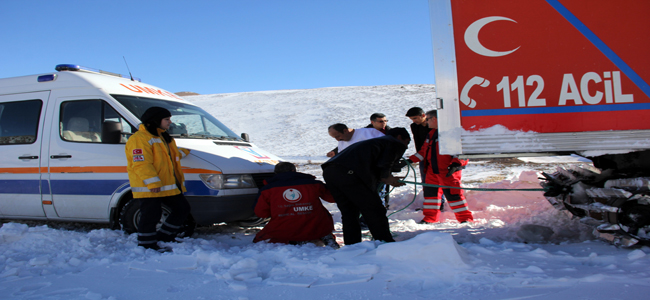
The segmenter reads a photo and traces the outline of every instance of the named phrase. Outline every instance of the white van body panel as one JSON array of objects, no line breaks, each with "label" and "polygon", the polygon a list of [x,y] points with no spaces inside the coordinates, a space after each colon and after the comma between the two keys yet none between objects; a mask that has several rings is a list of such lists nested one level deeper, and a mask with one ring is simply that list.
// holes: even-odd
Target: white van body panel
[{"label": "white van body panel", "polygon": [[[43,142],[43,127],[39,126],[37,130],[36,140],[32,143],[28,144],[18,144],[7,147],[2,147],[2,163],[0,166],[0,182],[2,182],[0,190],[4,195],[4,201],[0,201],[0,216],[4,216],[13,215],[28,218],[41,218],[45,216],[41,202],[41,161],[43,157],[41,150],[41,145]],[[49,91],[43,91],[13,95],[0,95],[0,102],[11,102],[21,100],[36,100],[42,102],[41,111],[45,111],[45,104],[49,96]],[[40,113],[39,124],[43,124],[45,114]],[[16,119],[9,120],[9,122],[20,122],[18,116],[12,116]],[[2,131],[1,124],[0,125],[0,133]]]},{"label": "white van body panel", "polygon": [[[153,86],[119,77],[76,71],[64,71],[37,75],[0,79],[0,107],[23,104],[29,100],[38,100],[42,102],[35,142],[12,144],[5,140],[13,138],[7,133],[3,135],[2,123],[11,121],[10,116],[0,114],[0,140],[5,139],[0,145],[4,155],[0,158],[0,217],[12,219],[48,219],[107,223],[116,221],[116,215],[131,195],[126,171],[125,136],[120,144],[102,143],[96,128],[83,130],[78,127],[94,125],[82,122],[85,111],[62,108],[100,107],[103,118],[109,110],[117,113],[129,131],[137,130],[140,120],[111,95],[124,95],[178,102],[195,107],[196,106],[171,93]],[[181,161],[188,191],[186,195],[192,206],[192,213],[199,224],[243,219],[254,216],[252,211],[258,188],[248,188],[213,190],[203,183],[200,174],[251,174],[259,182],[272,175],[274,166],[281,159],[243,140],[232,141],[204,138],[189,138],[175,137],[178,146],[191,150],[190,155]],[[55,80],[38,82],[39,76],[49,76]],[[77,116],[68,114],[76,111]]]}]

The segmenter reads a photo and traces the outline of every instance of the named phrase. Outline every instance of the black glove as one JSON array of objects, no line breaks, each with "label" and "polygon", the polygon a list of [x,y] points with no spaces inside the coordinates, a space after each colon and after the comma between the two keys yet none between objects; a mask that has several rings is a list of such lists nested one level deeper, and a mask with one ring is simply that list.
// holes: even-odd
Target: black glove
[{"label": "black glove", "polygon": [[446,175],[446,177],[449,177],[454,173],[465,168],[465,167],[458,163],[454,162],[448,168],[449,171],[448,172]]},{"label": "black glove", "polygon": [[401,169],[408,164],[406,162],[404,159],[400,159],[398,162],[394,163],[391,169],[391,172],[401,172]]},{"label": "black glove", "polygon": [[413,164],[413,161],[409,159],[406,159],[406,162],[409,164]]}]

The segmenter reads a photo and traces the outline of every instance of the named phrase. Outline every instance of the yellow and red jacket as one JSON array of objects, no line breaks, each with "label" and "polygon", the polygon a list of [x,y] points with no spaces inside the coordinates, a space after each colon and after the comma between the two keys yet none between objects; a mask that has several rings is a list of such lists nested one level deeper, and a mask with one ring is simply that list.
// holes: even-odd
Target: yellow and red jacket
[{"label": "yellow and red jacket", "polygon": [[[163,197],[176,195],[186,191],[184,184],[184,176],[181,169],[180,159],[188,155],[190,151],[188,149],[178,148],[174,140],[167,144],[163,138],[159,136],[155,136],[148,132],[145,127],[141,124],[138,131],[129,138],[126,144],[127,171],[134,199],[135,198],[140,198]],[[161,188],[160,192],[154,194],[149,190],[155,188]],[[164,132],[165,130],[158,128],[158,133]],[[177,180],[181,186],[177,186]]]}]

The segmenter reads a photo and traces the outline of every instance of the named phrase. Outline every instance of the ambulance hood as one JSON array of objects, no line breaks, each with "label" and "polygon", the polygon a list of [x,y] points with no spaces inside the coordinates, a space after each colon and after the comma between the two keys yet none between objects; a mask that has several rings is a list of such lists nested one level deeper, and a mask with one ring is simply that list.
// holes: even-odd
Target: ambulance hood
[{"label": "ambulance hood", "polygon": [[[203,139],[191,139],[175,138],[177,146],[191,150],[190,155],[205,161],[203,164],[189,167],[208,169],[213,169],[221,172],[225,174],[242,174],[265,173],[272,173],[276,164],[282,159],[250,143],[245,143]],[[197,162],[191,159],[187,163],[197,164]],[[184,159],[181,165],[186,166]],[[209,163],[210,165],[204,164]]]}]

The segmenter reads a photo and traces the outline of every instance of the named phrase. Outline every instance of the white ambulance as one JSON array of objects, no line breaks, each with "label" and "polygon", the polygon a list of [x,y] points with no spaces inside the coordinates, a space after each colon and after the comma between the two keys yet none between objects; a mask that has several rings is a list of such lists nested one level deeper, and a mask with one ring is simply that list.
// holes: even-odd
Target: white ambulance
[{"label": "white ambulance", "polygon": [[[0,207],[0,219],[32,219],[108,223],[113,229],[121,226],[128,233],[137,231],[139,212],[139,201],[133,201],[126,171],[125,144],[129,136],[136,131],[140,122],[139,118],[150,106],[161,106],[172,112],[172,125],[169,131],[179,146],[191,150],[191,154],[181,161],[186,180],[187,198],[191,205],[191,216],[186,225],[186,234],[193,231],[195,223],[201,225],[254,219],[253,210],[258,191],[264,179],[271,177],[279,158],[251,144],[246,133],[241,138],[204,110],[174,94],[123,75],[72,65],[58,65],[54,73],[0,79]],[[163,219],[169,212],[169,208],[164,207]]]}]

